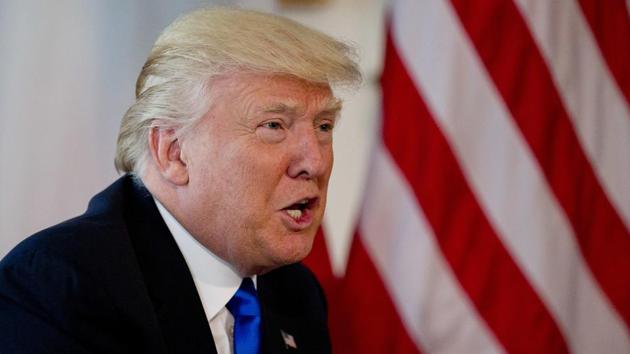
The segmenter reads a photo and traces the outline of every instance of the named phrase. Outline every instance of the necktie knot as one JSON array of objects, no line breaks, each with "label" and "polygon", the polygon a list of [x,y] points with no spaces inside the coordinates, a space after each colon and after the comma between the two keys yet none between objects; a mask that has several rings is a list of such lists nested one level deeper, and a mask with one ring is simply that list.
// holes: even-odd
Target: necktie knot
[{"label": "necktie knot", "polygon": [[235,294],[226,305],[227,308],[234,317],[234,354],[258,354],[260,351],[260,325],[261,321],[260,308],[256,290],[251,278],[244,278],[239,288]]}]

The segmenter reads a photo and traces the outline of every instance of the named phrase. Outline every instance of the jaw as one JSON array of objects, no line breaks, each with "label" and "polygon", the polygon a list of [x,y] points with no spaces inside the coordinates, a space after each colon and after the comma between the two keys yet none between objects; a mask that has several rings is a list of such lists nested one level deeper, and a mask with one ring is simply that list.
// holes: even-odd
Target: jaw
[{"label": "jaw", "polygon": [[242,264],[239,268],[243,272],[251,274],[262,274],[282,266],[300,262],[310,253],[319,224],[311,226],[305,229],[296,232],[286,229],[280,221],[280,228],[274,228],[275,230],[257,239],[259,242],[250,249],[251,253],[249,257],[240,257],[242,261],[244,259],[250,260],[250,265]]}]

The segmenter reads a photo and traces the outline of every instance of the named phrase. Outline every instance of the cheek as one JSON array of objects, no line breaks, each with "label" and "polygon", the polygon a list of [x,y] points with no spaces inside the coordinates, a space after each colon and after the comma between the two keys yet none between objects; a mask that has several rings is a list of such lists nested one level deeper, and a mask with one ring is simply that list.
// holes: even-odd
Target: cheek
[{"label": "cheek", "polygon": [[239,153],[223,157],[222,180],[221,186],[229,203],[241,213],[247,211],[247,214],[257,219],[256,214],[260,217],[265,216],[271,211],[271,203],[284,173],[282,166],[282,158],[273,155],[248,151],[239,151]]}]

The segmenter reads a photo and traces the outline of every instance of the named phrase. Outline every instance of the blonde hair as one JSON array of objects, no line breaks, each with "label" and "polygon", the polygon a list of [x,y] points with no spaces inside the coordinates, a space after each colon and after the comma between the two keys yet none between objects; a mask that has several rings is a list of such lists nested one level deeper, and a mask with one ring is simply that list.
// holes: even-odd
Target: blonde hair
[{"label": "blonde hair", "polygon": [[330,37],[285,18],[259,12],[229,8],[215,7],[197,10],[181,17],[166,28],[156,41],[136,83],[136,100],[123,117],[118,138],[115,162],[117,171],[130,172],[140,176],[149,157],[148,136],[150,127],[157,125],[183,131],[203,117],[210,107],[209,89],[212,85],[212,78],[230,73],[251,72],[288,75],[314,83],[327,84],[334,88],[353,86],[360,84],[361,78],[353,48]]}]

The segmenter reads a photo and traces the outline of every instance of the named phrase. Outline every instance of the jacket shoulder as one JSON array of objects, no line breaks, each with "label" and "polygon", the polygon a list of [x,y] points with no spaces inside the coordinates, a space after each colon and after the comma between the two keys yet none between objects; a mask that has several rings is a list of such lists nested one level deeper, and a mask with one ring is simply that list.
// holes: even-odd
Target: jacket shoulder
[{"label": "jacket shoulder", "polygon": [[[126,352],[130,342],[124,326],[114,326],[115,323],[127,323],[121,318],[129,318],[131,313],[140,313],[135,318],[150,312],[142,306],[136,306],[138,298],[141,304],[149,301],[142,284],[122,212],[124,198],[122,192],[123,181],[119,181],[93,198],[87,211],[82,215],[36,233],[23,241],[0,261],[0,319],[0,334],[0,352],[28,353],[61,352],[75,353],[92,352],[96,348],[111,352]],[[135,304],[132,310],[127,310],[126,301]],[[152,317],[148,316],[145,321],[151,323]]]},{"label": "jacket shoulder", "polygon": [[0,267],[15,266],[19,264],[28,265],[27,259],[33,260],[44,255],[60,262],[67,262],[79,266],[94,264],[103,257],[105,261],[112,257],[119,247],[125,244],[121,240],[128,235],[123,217],[125,188],[132,182],[127,176],[120,179],[91,199],[88,209],[84,214],[45,229],[34,234],[19,243],[0,263]]},{"label": "jacket shoulder", "polygon": [[109,340],[105,336],[106,331],[97,325],[111,323],[115,312],[112,304],[96,274],[82,265],[87,264],[87,254],[94,251],[90,242],[79,242],[83,233],[76,228],[86,228],[77,221],[70,221],[38,233],[25,240],[7,255],[0,263],[0,315],[3,319],[0,324],[0,351],[19,353],[65,352],[72,353],[89,352],[83,346],[85,342],[82,338],[90,338],[92,342],[98,342],[100,347],[116,350],[116,347],[108,347]]}]

